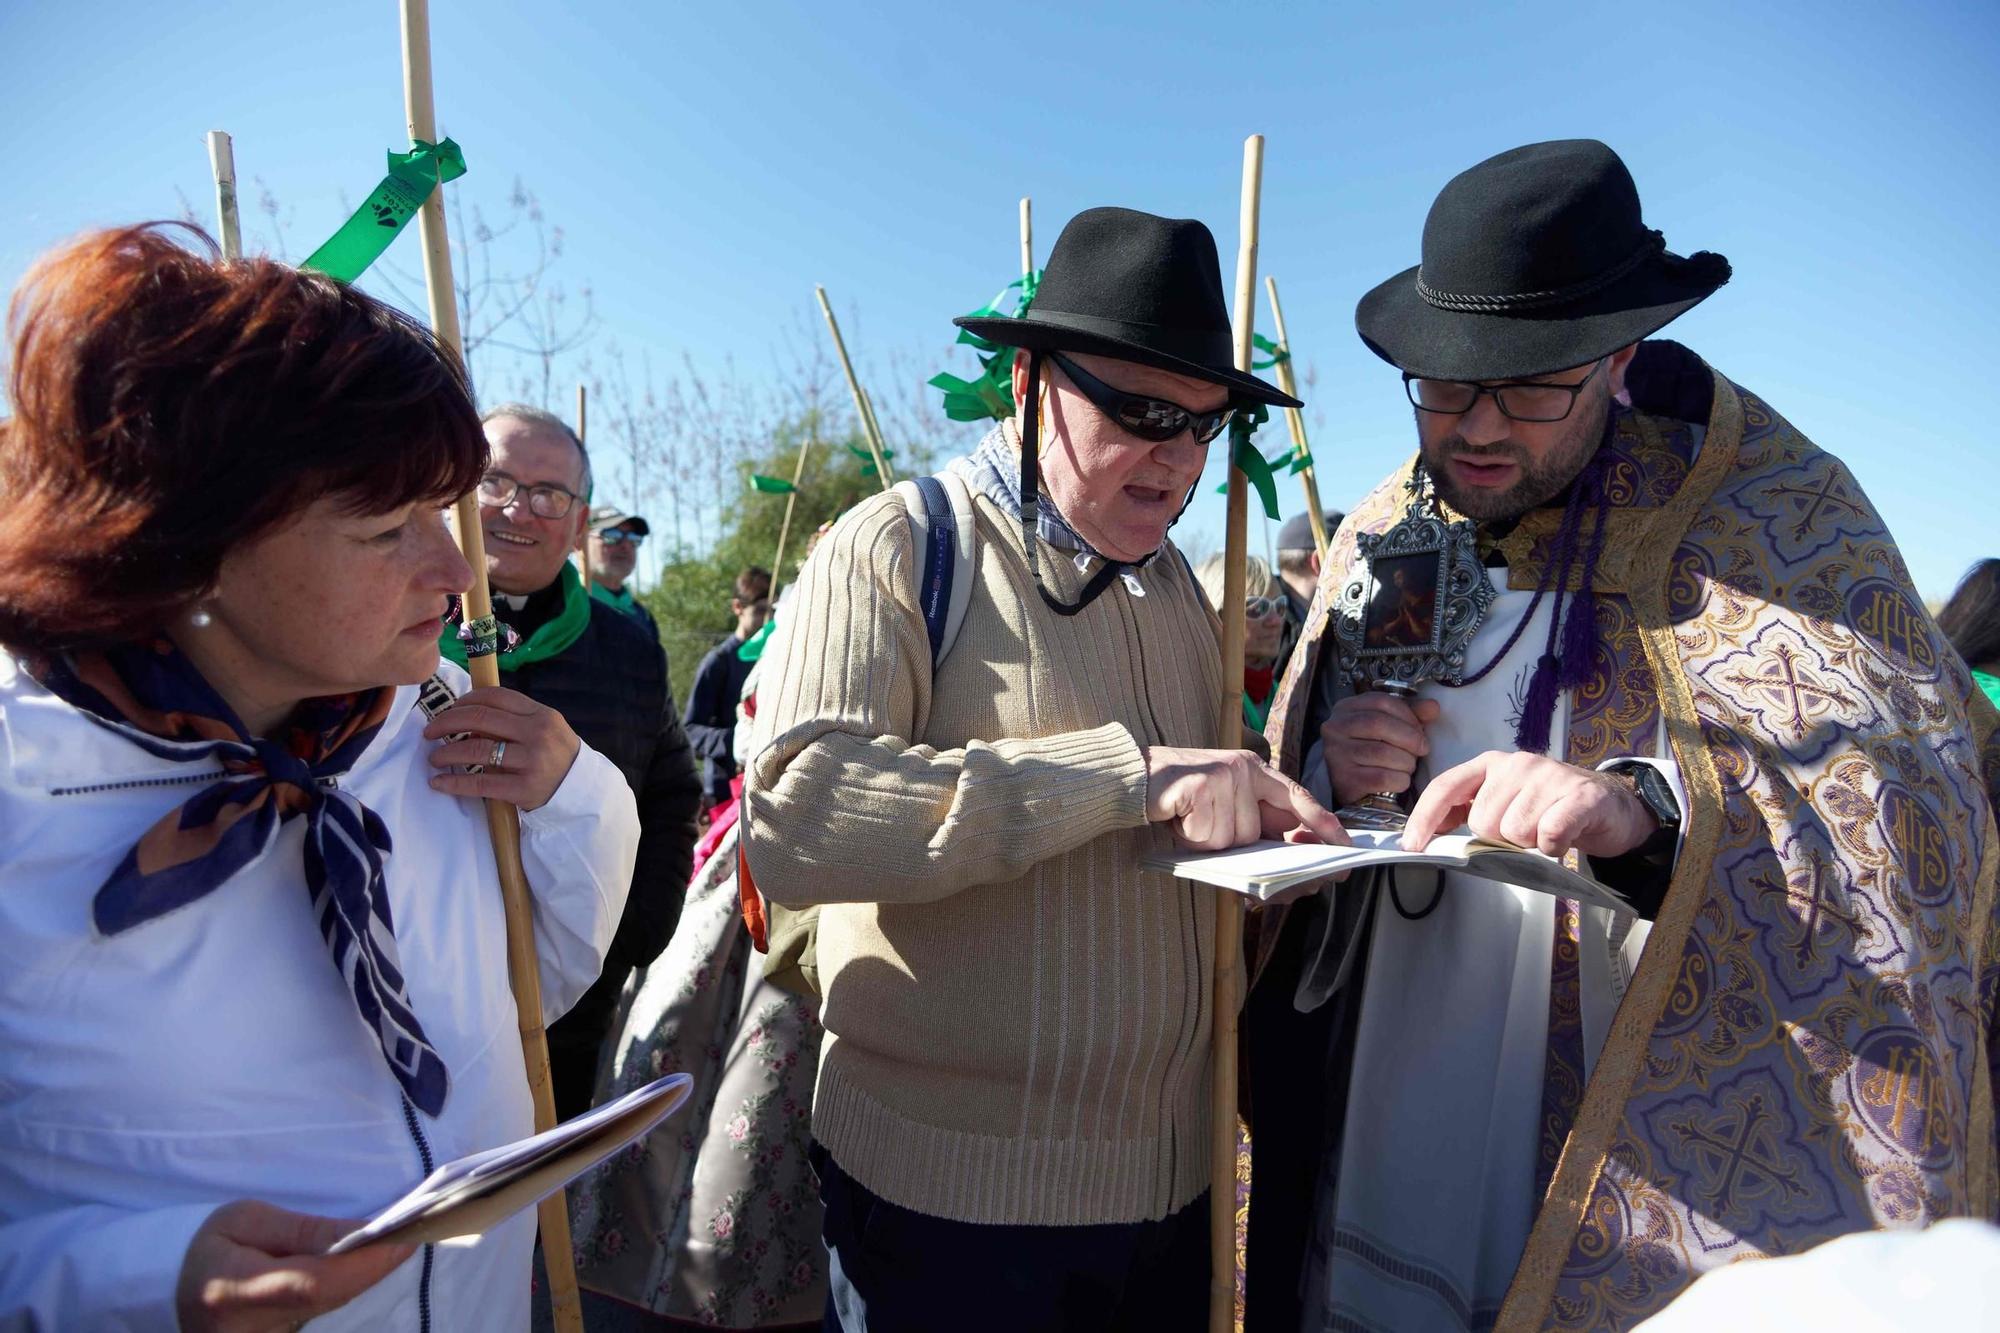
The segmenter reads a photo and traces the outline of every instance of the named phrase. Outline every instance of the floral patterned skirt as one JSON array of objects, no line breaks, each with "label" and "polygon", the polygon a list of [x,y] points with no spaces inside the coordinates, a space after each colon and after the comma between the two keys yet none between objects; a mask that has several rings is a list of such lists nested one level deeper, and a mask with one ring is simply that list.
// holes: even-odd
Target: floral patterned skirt
[{"label": "floral patterned skirt", "polygon": [[670,1072],[693,1074],[696,1092],[687,1109],[570,1189],[579,1281],[585,1288],[678,1322],[727,1329],[760,1329],[818,1322],[825,1302],[826,1280],[817,1184],[807,1162],[811,1104],[822,1034],[813,1005],[767,984],[738,910],[736,834],[732,829],[692,882],[679,926],[666,951],[628,992],[629,1008],[596,1090],[600,1103]]}]

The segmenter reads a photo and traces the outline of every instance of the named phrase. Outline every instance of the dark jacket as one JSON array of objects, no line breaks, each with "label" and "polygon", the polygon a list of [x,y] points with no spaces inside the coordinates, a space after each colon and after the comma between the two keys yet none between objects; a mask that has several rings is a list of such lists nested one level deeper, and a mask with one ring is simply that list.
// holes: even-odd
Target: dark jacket
[{"label": "dark jacket", "polygon": [[737,708],[743,686],[754,664],[740,660],[736,652],[744,642],[733,634],[703,658],[692,683],[683,719],[690,745],[703,762],[703,783],[710,797],[718,803],[730,799],[730,780],[736,775],[733,747]]},{"label": "dark jacket", "polygon": [[[589,623],[578,640],[558,656],[503,674],[502,683],[559,712],[580,738],[619,767],[636,796],[641,833],[631,891],[598,981],[549,1032],[559,1113],[564,1120],[588,1108],[598,1049],[614,1014],[620,990],[632,969],[649,965],[665,947],[677,924],[691,871],[700,786],[688,740],[673,710],[665,653],[656,636],[633,617],[592,598]],[[542,597],[531,598],[523,620],[533,621]]]}]

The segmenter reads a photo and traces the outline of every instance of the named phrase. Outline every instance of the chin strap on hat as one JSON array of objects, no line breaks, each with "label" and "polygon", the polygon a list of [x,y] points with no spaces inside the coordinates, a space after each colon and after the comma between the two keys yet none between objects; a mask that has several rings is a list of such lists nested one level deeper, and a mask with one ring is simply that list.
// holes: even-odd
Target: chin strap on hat
[{"label": "chin strap on hat", "polygon": [[1066,617],[1076,615],[1102,595],[1121,574],[1134,566],[1134,562],[1121,562],[1105,558],[1102,567],[1086,584],[1075,603],[1064,603],[1049,592],[1042,582],[1039,566],[1039,474],[1038,470],[1039,394],[1042,353],[1034,350],[1030,355],[1028,386],[1022,408],[1021,490],[1020,515],[1023,527],[1023,541],[1030,573],[1040,597],[1049,608]]}]

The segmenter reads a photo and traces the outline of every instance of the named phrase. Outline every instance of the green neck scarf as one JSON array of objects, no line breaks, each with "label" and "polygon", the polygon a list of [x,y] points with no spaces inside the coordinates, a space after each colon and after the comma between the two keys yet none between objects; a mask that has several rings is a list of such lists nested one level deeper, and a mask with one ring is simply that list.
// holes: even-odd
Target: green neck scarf
[{"label": "green neck scarf", "polygon": [[1974,680],[1996,707],[2000,707],[2000,677],[1975,669],[1972,672]]},{"label": "green neck scarf", "polygon": [[750,663],[759,661],[762,653],[776,626],[776,616],[769,617],[758,633],[740,645],[736,653],[739,660]]},{"label": "green neck scarf", "polygon": [[[558,576],[563,604],[559,612],[511,650],[501,652],[498,657],[499,670],[504,673],[557,656],[572,646],[587,627],[590,614],[590,600],[572,563],[565,561]],[[440,637],[440,651],[447,658],[462,666],[468,665],[465,650],[457,635],[457,626],[447,625]]]},{"label": "green neck scarf", "polygon": [[598,583],[593,583],[588,590],[592,598],[629,615],[638,616],[639,609],[633,594],[626,587],[614,592]]}]

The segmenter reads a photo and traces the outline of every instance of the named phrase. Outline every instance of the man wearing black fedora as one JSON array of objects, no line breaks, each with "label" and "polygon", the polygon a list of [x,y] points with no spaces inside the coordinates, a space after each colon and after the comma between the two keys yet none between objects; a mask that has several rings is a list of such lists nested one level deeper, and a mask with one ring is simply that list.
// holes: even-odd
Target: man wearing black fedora
[{"label": "man wearing black fedora", "polygon": [[[1324,808],[1217,728],[1221,630],[1169,536],[1217,439],[1239,407],[1292,400],[1234,365],[1214,241],[1203,224],[1102,207],[1065,227],[1025,317],[960,322],[1016,352],[1012,379],[1021,427],[1005,421],[939,478],[934,518],[969,513],[973,542],[955,556],[952,593],[935,585],[939,543],[917,545],[901,494],[860,504],[818,546],[764,655],[744,791],[747,863],[762,894],[785,907],[820,906],[817,953],[826,1039],[811,1121],[830,1261],[829,1329],[1199,1329],[1206,1310],[1210,989],[1214,946],[1211,890],[1141,868],[1144,856],[1170,839],[1216,849],[1299,829],[1340,837]],[[950,645],[931,635],[925,608],[969,593]]]},{"label": "man wearing black fedora", "polygon": [[[1632,176],[1605,144],[1565,140],[1503,152],[1447,183],[1425,222],[1420,263],[1369,291],[1356,311],[1362,341],[1402,374],[1420,446],[1344,523],[1269,724],[1275,762],[1356,820],[1379,818],[1412,850],[1457,827],[1564,858],[1624,898],[1619,911],[1448,872],[1377,871],[1260,922],[1251,1075],[1259,1163],[1250,1219],[1248,1319],[1251,1329],[1626,1328],[1657,1310],[1702,1272],[1745,1257],[1792,1252],[1839,1232],[1996,1212],[1992,1109],[1996,915],[1991,719],[1968,716],[1968,684],[1910,586],[1894,544],[1853,477],[1757,398],[1656,332],[1729,280],[1720,255],[1677,255],[1643,222]],[[1429,590],[1425,637],[1381,649],[1389,588]]]}]

